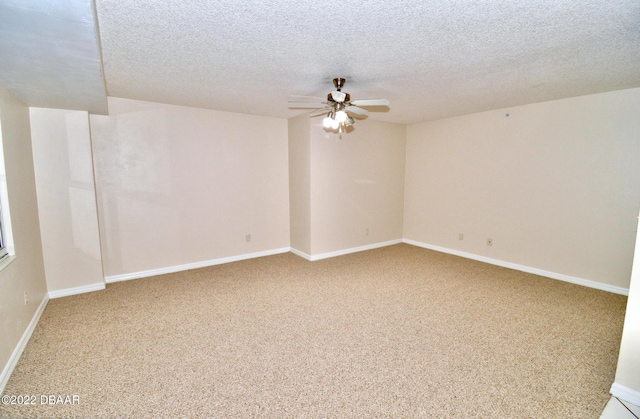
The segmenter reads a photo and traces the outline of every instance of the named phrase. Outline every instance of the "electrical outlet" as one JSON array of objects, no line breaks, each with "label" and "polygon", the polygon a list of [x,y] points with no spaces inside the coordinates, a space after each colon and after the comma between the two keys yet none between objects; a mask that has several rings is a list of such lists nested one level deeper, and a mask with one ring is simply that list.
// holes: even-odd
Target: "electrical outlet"
[{"label": "electrical outlet", "polygon": [[493,242],[492,238],[488,238],[487,241],[487,246],[492,246]]},{"label": "electrical outlet", "polygon": [[464,240],[464,235],[463,233],[459,233],[458,238],[458,240]]},{"label": "electrical outlet", "polygon": [[26,291],[24,291],[24,305],[27,305],[28,303],[28,296]]},{"label": "electrical outlet", "polygon": [[368,236],[369,234],[369,228],[366,228],[365,235]]},{"label": "electrical outlet", "polygon": [[251,234],[247,234],[245,237],[246,242],[251,242]]}]

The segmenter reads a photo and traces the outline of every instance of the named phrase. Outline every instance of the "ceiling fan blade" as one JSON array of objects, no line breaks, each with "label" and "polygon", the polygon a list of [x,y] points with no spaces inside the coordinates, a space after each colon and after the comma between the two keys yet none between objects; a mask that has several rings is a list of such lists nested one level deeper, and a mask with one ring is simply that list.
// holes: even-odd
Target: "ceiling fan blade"
[{"label": "ceiling fan blade", "polygon": [[320,115],[329,114],[327,113],[333,109],[329,107],[325,107],[327,108],[316,109],[315,111],[310,112],[309,116],[312,117],[318,116]]},{"label": "ceiling fan blade", "polygon": [[340,103],[344,102],[347,96],[347,94],[340,91],[333,91],[332,90],[331,95],[332,98],[335,102]]},{"label": "ceiling fan blade", "polygon": [[359,115],[367,115],[368,113],[369,112],[365,109],[360,108],[356,106],[348,106],[344,108],[345,111],[353,113]]},{"label": "ceiling fan blade", "polygon": [[390,102],[388,99],[360,99],[362,100],[357,100],[351,101],[351,104],[357,106],[365,106],[363,107],[372,106],[389,106]]}]

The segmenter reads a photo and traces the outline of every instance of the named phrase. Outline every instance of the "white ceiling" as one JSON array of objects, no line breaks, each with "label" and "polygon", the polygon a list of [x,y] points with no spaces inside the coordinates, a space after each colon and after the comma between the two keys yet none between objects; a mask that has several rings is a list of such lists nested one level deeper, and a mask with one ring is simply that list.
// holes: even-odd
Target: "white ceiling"
[{"label": "white ceiling", "polygon": [[87,110],[93,113],[107,113],[107,106],[105,84],[102,75],[100,50],[93,6],[91,0],[0,0],[0,85],[13,93],[16,97],[29,106]]},{"label": "white ceiling", "polygon": [[[412,0],[400,1],[378,0],[363,1],[261,0],[95,0],[107,94],[119,97],[285,118],[304,112],[288,108],[291,95],[325,96],[333,87],[331,81],[335,76],[348,79],[344,89],[354,99],[386,97],[391,101],[390,111],[370,113],[371,118],[406,124],[493,109],[640,86],[640,0],[498,0],[454,1]],[[41,1],[41,3],[64,3],[85,10],[92,0]],[[59,27],[65,45],[75,49],[76,34]],[[45,49],[61,44],[48,42]]]}]

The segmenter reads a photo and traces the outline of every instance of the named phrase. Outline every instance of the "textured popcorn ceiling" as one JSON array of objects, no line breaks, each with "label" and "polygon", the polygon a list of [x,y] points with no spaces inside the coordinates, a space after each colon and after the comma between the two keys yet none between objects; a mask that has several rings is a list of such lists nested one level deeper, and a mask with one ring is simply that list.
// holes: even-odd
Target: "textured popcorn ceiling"
[{"label": "textured popcorn ceiling", "polygon": [[370,114],[372,118],[403,123],[410,123],[504,107],[640,86],[640,0],[517,0],[441,1],[427,0],[399,1],[379,0],[365,1],[257,0],[96,0],[108,95],[129,98],[288,118],[303,111],[288,109],[289,95],[325,96],[333,87],[331,79],[339,76],[348,79],[344,91],[351,93],[352,99],[385,97],[391,100],[390,112]]},{"label": "textured popcorn ceiling", "polygon": [[390,111],[370,113],[372,119],[410,123],[504,107],[640,86],[640,0],[553,0],[401,1],[375,0],[355,2],[348,1],[168,0],[95,0],[101,40],[97,40],[92,11],[92,0],[0,0],[0,84],[31,106],[60,107],[102,113],[106,108],[106,94],[100,66],[101,52],[107,93],[112,96],[287,118],[304,111],[288,109],[290,95],[327,96],[335,76],[348,79],[344,89],[355,99],[385,97],[391,100]]}]

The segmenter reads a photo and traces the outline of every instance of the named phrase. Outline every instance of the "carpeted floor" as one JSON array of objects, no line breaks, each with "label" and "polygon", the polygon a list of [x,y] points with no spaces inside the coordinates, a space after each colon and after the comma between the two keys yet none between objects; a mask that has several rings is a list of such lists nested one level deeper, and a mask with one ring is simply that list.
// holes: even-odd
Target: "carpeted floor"
[{"label": "carpeted floor", "polygon": [[[1,417],[125,417],[138,418],[181,417],[370,418],[374,417],[477,418],[598,418],[608,400],[614,376],[626,302],[625,297],[402,244],[310,263],[290,253],[167,275],[112,284],[102,291],[50,301],[3,394],[37,396],[35,406],[0,406]],[[78,405],[41,405],[41,395],[77,396]]]}]

